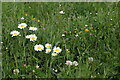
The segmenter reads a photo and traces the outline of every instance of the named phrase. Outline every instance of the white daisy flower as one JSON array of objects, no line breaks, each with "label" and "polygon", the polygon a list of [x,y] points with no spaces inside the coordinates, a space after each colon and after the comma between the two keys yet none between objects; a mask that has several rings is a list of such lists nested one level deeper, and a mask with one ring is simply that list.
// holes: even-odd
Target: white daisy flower
[{"label": "white daisy flower", "polygon": [[91,12],[90,14],[92,14]]},{"label": "white daisy flower", "polygon": [[34,34],[30,34],[32,35],[27,35],[26,38],[29,39],[31,40],[29,41],[36,41],[37,40],[37,36]]},{"label": "white daisy flower", "polygon": [[92,76],[91,74],[91,78],[95,78],[97,76]]},{"label": "white daisy flower", "polygon": [[13,72],[14,74],[18,74],[20,72],[19,69],[14,69]]},{"label": "white daisy flower", "polygon": [[52,56],[57,56],[59,54],[57,53],[52,53]]},{"label": "white daisy flower", "polygon": [[3,44],[3,42],[0,43]]},{"label": "white daisy flower", "polygon": [[86,28],[88,25],[85,25]]},{"label": "white daisy flower", "polygon": [[58,53],[59,53],[63,50],[59,48],[61,47],[54,47],[53,50],[53,52]]},{"label": "white daisy flower", "polygon": [[73,63],[71,61],[67,60],[65,64],[68,65],[72,65]]},{"label": "white daisy flower", "polygon": [[56,70],[53,71],[58,72],[57,68]]},{"label": "white daisy flower", "polygon": [[35,70],[32,70],[33,73],[35,73]]},{"label": "white daisy flower", "polygon": [[69,49],[67,49],[65,50],[69,53],[70,52]]},{"label": "white daisy flower", "polygon": [[30,35],[27,35],[26,38],[29,39],[30,37]]},{"label": "white daisy flower", "polygon": [[8,49],[6,46],[6,51]]},{"label": "white daisy flower", "polygon": [[88,61],[92,62],[93,61],[93,57],[88,57]]},{"label": "white daisy flower", "polygon": [[26,37],[30,38],[30,41],[36,41],[37,40],[37,36],[34,34],[32,34]]},{"label": "white daisy flower", "polygon": [[44,50],[44,46],[40,44],[39,45],[35,45],[34,48],[35,51],[40,51]]},{"label": "white daisy flower", "polygon": [[22,23],[18,25],[18,28],[23,29],[28,26],[27,25],[26,23]]},{"label": "white daisy flower", "polygon": [[29,30],[35,31],[39,29],[35,27],[29,27]]},{"label": "white daisy flower", "polygon": [[25,17],[20,18],[23,20],[24,18]]},{"label": "white daisy flower", "polygon": [[46,48],[51,48],[52,46],[52,45],[48,43],[46,44],[45,45]]},{"label": "white daisy flower", "polygon": [[78,37],[78,34],[76,34],[75,37]]},{"label": "white daisy flower", "polygon": [[72,64],[76,66],[78,66],[78,62],[77,61],[73,61],[73,63]]},{"label": "white daisy flower", "polygon": [[63,38],[65,35],[66,34],[62,34]]},{"label": "white daisy flower", "polygon": [[50,53],[51,51],[51,49],[46,49],[46,52],[44,53]]},{"label": "white daisy flower", "polygon": [[12,31],[9,33],[13,36],[11,37],[16,36],[17,36],[21,33],[15,30],[13,31]]},{"label": "white daisy flower", "polygon": [[65,14],[65,12],[63,11],[58,12],[61,14]]},{"label": "white daisy flower", "polygon": [[36,66],[37,70],[39,67],[37,64]]}]

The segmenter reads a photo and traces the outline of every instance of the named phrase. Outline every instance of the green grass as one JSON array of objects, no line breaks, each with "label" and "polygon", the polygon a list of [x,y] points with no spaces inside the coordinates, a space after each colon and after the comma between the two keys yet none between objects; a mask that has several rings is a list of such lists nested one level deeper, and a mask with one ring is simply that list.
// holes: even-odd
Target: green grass
[{"label": "green grass", "polygon": [[[22,3],[4,3],[6,2],[2,3],[2,20],[3,24],[2,31],[2,40],[3,42],[2,47],[2,51],[3,61],[2,59],[3,70],[2,74],[3,78],[89,78],[93,77],[98,78],[113,78],[120,73],[118,72],[120,65],[118,64],[119,60],[118,55],[120,51],[119,48],[119,43],[118,38],[119,30],[118,32],[119,27],[118,20],[118,8],[117,3],[87,3],[89,2],[83,3],[84,2],[76,3],[60,3],[58,2],[54,3],[50,2],[42,3],[44,2],[34,3],[28,3],[30,2]],[[37,52],[33,49],[35,44],[39,44],[46,45],[44,44],[49,43],[55,46],[55,44],[61,48],[62,48],[62,52],[58,55],[54,57],[49,54],[44,53],[46,52]],[[31,42],[27,39],[25,39],[26,34],[32,34],[36,34],[38,38],[36,42]],[[28,24],[28,27],[23,30],[21,30],[17,28],[18,24],[18,22],[22,23],[23,22]],[[76,61],[80,64],[77,66],[69,66],[64,63],[68,60],[72,61]],[[20,32],[22,36],[12,37],[11,37],[10,33],[12,30],[16,30]],[[31,26],[33,26],[38,28],[39,30],[34,32],[27,29]],[[15,69],[19,69],[21,71],[17,74],[14,74],[13,71]],[[64,31],[68,31],[68,35],[67,33],[65,37],[61,37]],[[93,57],[93,61],[92,62],[88,61],[88,57]],[[66,14],[61,14],[59,13],[62,9],[65,13]],[[37,64],[41,67],[37,69],[35,67]],[[58,70],[59,71],[54,73],[53,68]],[[19,19],[22,17],[26,18],[23,20]],[[88,33],[87,31],[86,33],[85,29],[89,29]],[[78,34],[78,37],[75,37],[76,34]],[[23,66],[23,64],[26,64],[26,67]],[[28,16],[24,15],[28,13]],[[36,18],[33,21],[32,18]],[[38,23],[37,20],[41,20]],[[85,25],[89,25],[86,28]],[[43,28],[47,28],[44,31]],[[66,41],[65,38],[69,38]],[[78,32],[82,31],[82,33]],[[35,70],[35,72],[32,71]]]}]

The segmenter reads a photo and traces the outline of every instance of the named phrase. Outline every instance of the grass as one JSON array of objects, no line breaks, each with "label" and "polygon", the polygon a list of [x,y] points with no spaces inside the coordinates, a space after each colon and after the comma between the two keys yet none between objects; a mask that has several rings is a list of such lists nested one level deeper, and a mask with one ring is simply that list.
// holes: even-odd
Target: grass
[{"label": "grass", "polygon": [[[108,2],[100,3],[96,3],[98,2],[92,3],[87,2],[85,3],[82,2],[78,3],[63,3],[55,2],[57,3],[47,2],[43,2],[35,3],[31,2],[17,3],[9,3],[5,2],[3,3],[2,4],[2,20],[3,24],[2,31],[2,42],[3,40],[2,49],[2,56],[3,58],[2,62],[3,68],[2,77],[5,78],[117,78],[119,74],[119,58],[118,58],[120,50],[119,49],[119,36],[118,12],[118,8],[117,3],[106,3]],[[44,51],[42,52],[36,52],[33,48],[35,44],[39,44],[46,45],[44,44],[49,43],[54,46],[56,45],[62,49],[62,51],[59,55],[55,56],[51,56],[51,53],[47,55]],[[32,42],[24,37],[29,34],[36,34],[38,38],[36,42]],[[21,30],[17,28],[18,24],[18,22],[23,23],[21,22],[27,23],[29,26],[23,30]],[[22,36],[11,37],[10,33],[12,30],[16,30],[20,32]],[[79,65],[77,66],[71,66],[64,64],[68,60],[73,61],[77,61]],[[29,32],[28,27],[32,26],[39,28],[38,29],[38,31],[30,31]],[[15,69],[19,69],[20,72],[18,74],[14,74],[13,71]],[[93,61],[88,60],[89,56],[93,58]],[[65,14],[60,14],[59,12],[64,10]],[[65,31],[69,32],[63,36],[61,35],[64,34],[64,30]],[[40,66],[37,70],[36,68],[37,63]],[[22,17],[26,18],[23,20],[19,19]],[[53,68],[58,70],[56,73],[53,69]],[[85,31],[85,29],[87,29],[90,31]],[[37,20],[41,20],[38,23]],[[87,27],[84,25],[88,25]],[[68,40],[64,39],[68,38]],[[78,33],[78,36],[74,36],[77,35]],[[22,66],[25,65],[27,66]]]}]

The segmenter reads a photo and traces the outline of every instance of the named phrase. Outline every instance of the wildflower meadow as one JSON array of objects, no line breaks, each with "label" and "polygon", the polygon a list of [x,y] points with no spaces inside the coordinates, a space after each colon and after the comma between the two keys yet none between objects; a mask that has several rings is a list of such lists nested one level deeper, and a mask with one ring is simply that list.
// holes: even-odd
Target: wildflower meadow
[{"label": "wildflower meadow", "polygon": [[1,33],[2,41],[0,44],[2,45],[2,78],[59,78],[104,78],[113,79],[117,80],[120,79],[120,67],[119,60],[120,48],[119,44],[120,37],[119,18],[120,4],[115,2],[3,2],[2,5],[2,35]]}]

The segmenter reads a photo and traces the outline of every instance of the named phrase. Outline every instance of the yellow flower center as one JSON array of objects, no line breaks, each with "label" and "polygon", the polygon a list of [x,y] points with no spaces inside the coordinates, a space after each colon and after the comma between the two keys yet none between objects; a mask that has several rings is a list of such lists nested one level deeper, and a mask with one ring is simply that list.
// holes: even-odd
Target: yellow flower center
[{"label": "yellow flower center", "polygon": [[31,37],[32,40],[35,40],[35,37]]},{"label": "yellow flower center", "polygon": [[58,49],[54,50],[57,52],[60,50]]},{"label": "yellow flower center", "polygon": [[50,48],[50,46],[47,46],[47,48]]},{"label": "yellow flower center", "polygon": [[37,49],[42,49],[42,47],[37,47]]},{"label": "yellow flower center", "polygon": [[21,27],[26,27],[23,25],[21,25]]},{"label": "yellow flower center", "polygon": [[76,33],[76,31],[73,32]]},{"label": "yellow flower center", "polygon": [[47,50],[47,52],[50,52],[52,50]]},{"label": "yellow flower center", "polygon": [[52,54],[52,56],[57,56],[57,54]]},{"label": "yellow flower center", "polygon": [[17,33],[13,33],[13,35],[17,35]]},{"label": "yellow flower center", "polygon": [[35,28],[30,29],[33,30],[35,30]]},{"label": "yellow flower center", "polygon": [[87,32],[90,30],[86,29],[84,30]]}]

